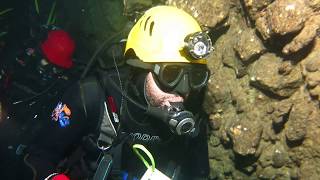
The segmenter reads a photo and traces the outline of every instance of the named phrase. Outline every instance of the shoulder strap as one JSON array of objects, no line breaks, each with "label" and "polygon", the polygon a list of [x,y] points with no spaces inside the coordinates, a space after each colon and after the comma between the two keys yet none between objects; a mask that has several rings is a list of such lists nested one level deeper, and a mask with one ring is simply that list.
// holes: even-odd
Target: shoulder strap
[{"label": "shoulder strap", "polygon": [[93,180],[107,180],[108,177],[111,170],[112,165],[113,161],[111,155],[107,154],[105,154],[102,158],[94,175]]},{"label": "shoulder strap", "polygon": [[99,83],[95,77],[90,77],[79,81],[80,95],[81,100],[83,107],[85,117],[87,121],[91,121],[92,127],[89,128],[92,130],[96,130],[97,124],[100,124],[100,122],[103,116],[103,108],[104,98],[105,96],[103,91]]},{"label": "shoulder strap", "polygon": [[83,104],[84,113],[88,121],[92,121],[93,125],[94,125],[93,129],[97,131],[98,136],[98,141],[97,143],[99,148],[103,150],[112,144],[113,140],[117,137],[117,132],[114,126],[114,122],[113,122],[111,117],[112,113],[109,109],[108,105],[106,102],[106,96],[102,87],[101,86],[100,81],[93,77],[89,77],[79,82],[80,89],[81,95],[81,100]]}]

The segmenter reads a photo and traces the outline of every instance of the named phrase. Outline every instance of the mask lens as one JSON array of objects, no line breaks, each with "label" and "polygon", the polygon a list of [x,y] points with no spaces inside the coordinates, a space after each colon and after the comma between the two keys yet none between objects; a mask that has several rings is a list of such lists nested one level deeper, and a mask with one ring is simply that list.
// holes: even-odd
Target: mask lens
[{"label": "mask lens", "polygon": [[209,73],[208,70],[202,69],[194,69],[191,71],[191,75],[190,78],[191,84],[193,88],[198,88],[202,87],[207,84],[205,83],[207,82]]},{"label": "mask lens", "polygon": [[163,82],[170,86],[174,86],[177,82],[179,79],[182,72],[182,68],[178,66],[174,65],[169,65],[171,66],[167,66],[163,69],[162,76],[162,81],[165,81]]}]

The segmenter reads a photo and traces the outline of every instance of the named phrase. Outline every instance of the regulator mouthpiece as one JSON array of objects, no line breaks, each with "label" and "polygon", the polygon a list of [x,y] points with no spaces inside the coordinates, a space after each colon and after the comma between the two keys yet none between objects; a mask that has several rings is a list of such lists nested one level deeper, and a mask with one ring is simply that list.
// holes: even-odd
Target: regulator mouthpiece
[{"label": "regulator mouthpiece", "polygon": [[190,133],[194,128],[195,122],[193,114],[191,112],[174,108],[167,108],[161,107],[163,108],[149,106],[147,110],[147,114],[152,115],[166,124],[174,134],[181,135],[186,135]]}]

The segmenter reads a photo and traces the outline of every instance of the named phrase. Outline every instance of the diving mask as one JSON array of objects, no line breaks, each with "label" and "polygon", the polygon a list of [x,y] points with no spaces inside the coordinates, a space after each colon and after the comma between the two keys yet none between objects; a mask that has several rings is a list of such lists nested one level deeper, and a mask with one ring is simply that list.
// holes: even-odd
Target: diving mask
[{"label": "diving mask", "polygon": [[190,85],[188,86],[193,90],[200,89],[205,86],[206,86],[210,75],[210,71],[207,69],[206,65],[198,64],[193,64],[173,63],[158,63],[160,64],[155,64],[153,68],[153,72],[157,75],[157,79],[160,81],[161,85],[163,85],[166,87],[171,89],[177,86],[182,82],[180,81],[187,81],[183,83]]},{"label": "diving mask", "polygon": [[166,91],[173,91],[182,95],[186,95],[193,90],[198,90],[206,86],[210,76],[210,72],[205,64],[200,64],[178,63],[145,63],[137,59],[130,59],[126,61],[130,65],[144,69],[150,70],[155,77],[155,79],[162,87],[166,88]]}]

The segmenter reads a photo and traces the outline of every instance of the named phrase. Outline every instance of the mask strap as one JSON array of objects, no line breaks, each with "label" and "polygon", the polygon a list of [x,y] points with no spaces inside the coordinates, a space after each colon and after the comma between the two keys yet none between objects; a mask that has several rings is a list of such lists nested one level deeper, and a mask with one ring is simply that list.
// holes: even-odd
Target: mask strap
[{"label": "mask strap", "polygon": [[151,63],[147,63],[140,61],[142,60],[136,59],[129,59],[125,62],[128,64],[134,67],[142,68],[143,69],[152,70],[154,69],[154,65]]}]

